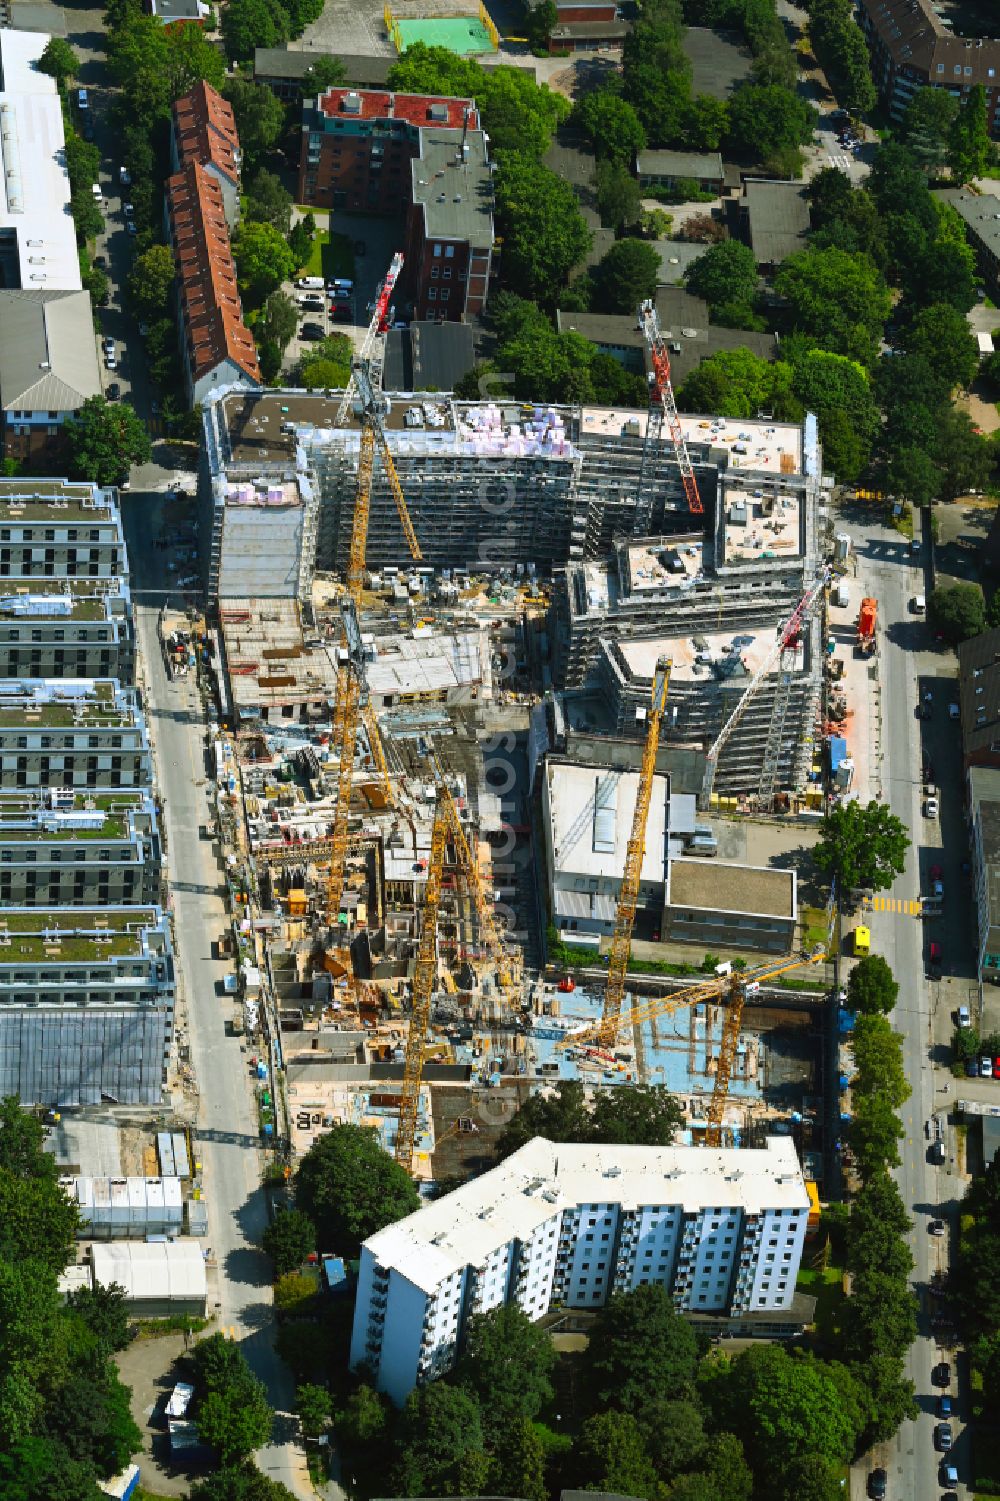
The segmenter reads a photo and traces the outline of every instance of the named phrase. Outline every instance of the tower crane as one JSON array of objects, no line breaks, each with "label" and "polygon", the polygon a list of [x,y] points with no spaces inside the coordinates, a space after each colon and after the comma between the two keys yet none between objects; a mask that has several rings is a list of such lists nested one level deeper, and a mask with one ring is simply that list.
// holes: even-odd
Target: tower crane
[{"label": "tower crane", "polygon": [[[371,371],[374,385],[380,389],[382,368],[383,340],[392,320],[391,296],[404,264],[404,255],[398,251],[393,257],[385,277],[377,291],[371,320],[360,350],[357,363],[366,364]],[[339,428],[343,424],[356,389],[353,370],[344,392],[336,415],[335,423]]]},{"label": "tower crane", "polygon": [[[828,924],[827,939],[805,956],[798,955],[776,965],[765,965],[750,971],[737,973],[688,989],[653,998],[642,1005],[633,1007],[631,1017],[634,1029],[639,1029],[644,1022],[672,1015],[678,1011],[701,1003],[720,999],[728,993],[729,1003],[724,1021],[712,1095],[708,1105],[706,1145],[719,1146],[732,1069],[741,1027],[743,1008],[746,996],[760,989],[763,983],[793,970],[820,962],[826,958],[830,944],[835,907],[832,898],[827,910]],[[567,1034],[556,1045],[558,1049],[590,1043],[605,1045],[606,1039],[603,1020]]]},{"label": "tower crane", "polygon": [[709,751],[707,756],[699,805],[705,810],[709,806],[719,759],[722,750],[744,715],[749,704],[765,679],[799,635],[801,628],[821,599],[830,577],[829,569],[824,569],[802,597],[778,632],[777,638],[762,663],[754,674]]},{"label": "tower crane", "polygon": [[659,658],[654,672],[646,735],[632,824],[627,850],[609,959],[608,973],[600,1032],[604,1043],[613,1045],[618,1033],[645,849],[646,827],[652,794],[661,723],[667,700],[672,662],[667,658]]},{"label": "tower crane", "polygon": [[422,926],[415,965],[411,1014],[404,1059],[404,1071],[397,1136],[395,1146],[395,1159],[409,1172],[412,1167],[427,1030],[429,1026],[437,965],[437,932],[445,851],[451,820],[439,783],[423,912]]},{"label": "tower crane", "polygon": [[647,298],[639,307],[639,325],[649,346],[652,369],[649,384],[650,400],[638,488],[639,513],[637,525],[640,534],[649,530],[651,503],[650,487],[654,462],[660,446],[663,424],[666,419],[669,436],[679,468],[688,510],[693,515],[702,515],[704,510],[692,464],[680,422],[672,385],[669,352],[653,301]]}]

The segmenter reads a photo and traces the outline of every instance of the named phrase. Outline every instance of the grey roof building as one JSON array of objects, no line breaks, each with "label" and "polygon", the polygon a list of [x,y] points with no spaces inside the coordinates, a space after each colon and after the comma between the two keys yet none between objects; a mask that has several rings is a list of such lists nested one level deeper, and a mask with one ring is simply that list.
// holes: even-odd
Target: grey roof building
[{"label": "grey roof building", "polygon": [[740,203],[740,211],[745,233],[758,265],[763,271],[773,270],[788,257],[805,246],[810,223],[808,187],[793,181],[750,179],[744,184],[744,196]]},{"label": "grey roof building", "polygon": [[384,369],[384,385],[387,390],[399,391],[444,392],[453,390],[456,384],[475,364],[474,334],[471,325],[453,322],[414,321],[408,328],[391,330],[386,337]]},{"label": "grey roof building", "polygon": [[694,94],[706,94],[721,101],[727,99],[736,87],[750,77],[753,59],[750,51],[737,33],[715,30],[705,27],[690,26],[685,29],[682,44],[684,52],[692,68],[692,90]]},{"label": "grey roof building", "polygon": [[934,197],[955,209],[964,222],[967,238],[976,254],[980,274],[996,289],[1000,287],[1000,202],[991,194],[978,195],[963,189],[947,188],[934,191]]},{"label": "grey roof building", "polygon": [[82,291],[37,291],[0,288],[0,324],[4,330],[0,346],[0,398],[6,423],[16,423],[18,418],[57,413],[56,421],[77,410],[88,397],[102,393],[89,293]]},{"label": "grey roof building", "polygon": [[977,921],[977,943],[978,971],[980,978],[1000,984],[1000,771],[994,767],[974,766],[968,770],[968,799],[972,861],[972,881]]},{"label": "grey roof building", "polygon": [[1000,629],[990,629],[962,643],[958,648],[959,668],[959,696],[965,766],[991,766],[1000,768]]},{"label": "grey roof building", "polygon": [[637,155],[637,173],[641,184],[660,184],[669,185],[680,180],[692,180],[707,188],[716,188],[721,193],[725,179],[725,173],[721,155],[717,153],[705,153],[665,150],[644,150]]},{"label": "grey roof building", "polygon": [[344,65],[347,83],[367,87],[377,87],[386,84],[389,69],[396,60],[395,56],[353,55],[320,51],[315,49],[301,50],[258,47],[254,54],[254,77],[256,82],[267,85],[280,99],[296,99],[300,97],[302,83],[311,66],[322,58],[335,58]]}]

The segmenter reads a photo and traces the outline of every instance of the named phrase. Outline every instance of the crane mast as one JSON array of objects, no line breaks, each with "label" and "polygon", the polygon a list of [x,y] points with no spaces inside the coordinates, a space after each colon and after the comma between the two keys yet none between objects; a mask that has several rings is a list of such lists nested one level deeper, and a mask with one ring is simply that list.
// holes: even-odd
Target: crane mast
[{"label": "crane mast", "polygon": [[641,507],[640,530],[648,530],[650,522],[648,503],[651,473],[660,442],[664,420],[678,465],[689,513],[702,516],[704,509],[680,420],[673,390],[668,346],[661,330],[653,301],[647,298],[639,307],[639,324],[650,350],[651,371],[649,383],[650,401],[639,483],[639,499]]},{"label": "crane mast", "polygon": [[646,830],[653,786],[661,723],[667,700],[672,662],[667,658],[659,658],[654,673],[646,735],[632,824],[627,850],[609,958],[608,974],[600,1033],[605,1044],[614,1044],[618,1033],[645,849]]},{"label": "crane mast", "polygon": [[444,800],[439,796],[436,806],[421,931],[414,972],[411,1015],[404,1058],[404,1071],[398,1129],[395,1146],[395,1160],[411,1171],[418,1117],[419,1098],[427,1031],[429,1026],[437,966],[437,929],[440,906],[444,858],[450,820]]},{"label": "crane mast", "polygon": [[[393,257],[385,277],[378,289],[370,323],[359,353],[357,363],[368,364],[375,377],[374,384],[380,388],[383,358],[384,338],[392,319],[391,297],[404,263],[404,255],[398,251]],[[356,389],[353,371],[342,397],[335,419],[335,425],[340,428],[345,420]]]},{"label": "crane mast", "polygon": [[764,680],[786,651],[821,598],[829,579],[829,570],[824,569],[802,597],[780,629],[776,640],[762,663],[748,684],[736,706],[725,723],[707,755],[700,800],[703,809],[709,806],[720,754]]}]

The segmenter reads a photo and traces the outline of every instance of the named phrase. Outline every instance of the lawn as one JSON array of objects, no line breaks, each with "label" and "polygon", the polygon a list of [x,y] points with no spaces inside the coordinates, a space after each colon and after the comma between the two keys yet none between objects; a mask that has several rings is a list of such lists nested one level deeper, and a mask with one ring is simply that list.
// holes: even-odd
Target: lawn
[{"label": "lawn", "polygon": [[327,240],[322,249],[322,273],[328,282],[336,278],[354,280],[354,254],[352,240],[344,234],[333,233],[327,235]]},{"label": "lawn", "polygon": [[845,1297],[843,1289],[843,1269],[830,1264],[825,1268],[814,1269],[801,1266],[795,1289],[816,1298],[815,1327],[818,1340],[827,1347],[834,1342],[839,1321],[839,1311]]},{"label": "lawn", "polygon": [[310,256],[306,264],[299,269],[299,275],[319,276],[324,274],[323,255],[329,241],[329,230],[317,229],[312,244]]}]

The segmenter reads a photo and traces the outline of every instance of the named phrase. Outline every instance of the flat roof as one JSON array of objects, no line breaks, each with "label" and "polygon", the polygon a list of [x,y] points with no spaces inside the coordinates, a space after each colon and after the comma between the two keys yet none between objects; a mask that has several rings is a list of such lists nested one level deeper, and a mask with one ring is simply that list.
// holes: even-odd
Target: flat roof
[{"label": "flat roof", "polygon": [[794,1143],[790,1137],[769,1137],[765,1149],[710,1149],[706,1147],[558,1144],[538,1136],[497,1166],[367,1239],[363,1245],[380,1266],[396,1271],[430,1295],[453,1272],[481,1263],[492,1252],[514,1239],[525,1239],[564,1210],[588,1203],[618,1203],[626,1210],[657,1206],[680,1206],[685,1213],[697,1213],[709,1207],[735,1207],[750,1215],[776,1209],[809,1210],[809,1200]]},{"label": "flat roof", "polygon": [[70,192],[61,101],[54,80],[38,70],[36,65],[50,38],[47,33],[6,30],[0,33],[0,67],[4,79],[0,98],[0,129],[3,135],[3,181],[0,187],[0,230],[14,237],[19,285],[26,290],[80,290],[82,286],[74,225],[69,206]]},{"label": "flat roof", "polygon": [[[622,637],[617,640],[618,650],[635,676],[651,679],[658,657],[665,656],[672,658],[671,679],[678,681],[732,681],[742,685],[762,667],[776,639],[775,630],[754,626],[742,632],[729,631],[710,633],[699,632],[692,636],[655,637],[650,639]],[[795,670],[801,670],[804,659],[802,646],[797,647]]]},{"label": "flat roof", "polygon": [[752,53],[739,33],[689,25],[684,30],[681,46],[692,68],[692,90],[694,94],[707,94],[717,99],[726,99],[738,85],[750,76],[753,63]]},{"label": "flat roof", "polygon": [[143,954],[145,937],[152,929],[167,933],[166,921],[159,908],[151,907],[105,907],[101,908],[7,908],[0,911],[0,969],[7,969],[27,959],[37,963],[60,963],[82,959],[137,957]]},{"label": "flat roof", "polygon": [[704,563],[704,545],[701,541],[664,538],[627,545],[626,549],[629,591],[637,594],[658,589],[667,584],[676,583],[685,577],[692,578],[702,574]]},{"label": "flat roof", "polygon": [[[794,424],[745,419],[724,419],[711,415],[707,416],[680,414],[680,425],[688,445],[708,445],[712,450],[727,450],[729,470],[767,471],[791,476],[802,473],[802,428]],[[628,427],[640,438],[646,437],[647,411],[629,408],[589,406],[581,408],[581,435],[611,436]],[[741,440],[740,433],[750,434],[748,440]],[[746,447],[747,453],[738,452],[741,447]]]},{"label": "flat roof", "polygon": [[796,181],[750,179],[745,182],[743,203],[748,217],[751,247],[758,265],[777,264],[805,246],[810,226],[808,187]]},{"label": "flat roof", "polygon": [[725,521],[724,544],[724,561],[728,563],[766,559],[791,559],[802,555],[803,547],[802,523],[803,519],[802,500],[799,494],[782,486],[765,482],[759,486],[726,485],[724,489]]},{"label": "flat roof", "polygon": [[723,166],[721,154],[708,152],[704,153],[689,151],[659,150],[644,150],[637,154],[637,172],[640,176],[651,175],[696,179],[713,178],[723,181]]},{"label": "flat roof", "polygon": [[205,1299],[207,1295],[207,1279],[204,1253],[198,1240],[181,1237],[175,1240],[150,1244],[135,1240],[95,1242],[90,1247],[95,1283],[105,1286],[116,1284],[124,1289],[127,1300],[134,1302],[162,1299]]},{"label": "flat roof", "polygon": [[63,479],[32,478],[0,478],[0,518],[10,523],[43,521],[47,524],[61,526],[86,521],[92,525],[113,524],[121,532],[120,511],[112,491],[86,482],[74,482]]},{"label": "flat roof", "polygon": [[672,908],[682,907],[713,911],[750,913],[785,919],[794,919],[796,915],[796,880],[794,871],[720,862],[695,857],[673,859],[670,864],[667,904]]},{"label": "flat roof", "polygon": [[458,631],[417,637],[401,636],[378,642],[378,657],[367,665],[366,673],[370,693],[380,695],[421,695],[489,683],[491,679],[489,639],[485,629]]},{"label": "flat roof", "polygon": [[[548,758],[545,770],[549,797],[551,842],[557,874],[562,872],[592,876],[617,884],[621,881],[638,790],[639,772]],[[641,881],[657,885],[664,883],[667,852],[667,803],[669,784],[667,776],[656,775],[648,817]]]},{"label": "flat roof", "polygon": [[477,130],[420,127],[420,155],[410,163],[412,203],[423,205],[425,235],[445,240],[467,241],[473,250],[490,251],[493,244],[493,182],[484,132]]},{"label": "flat roof", "polygon": [[115,679],[26,679],[0,679],[0,728],[64,727],[85,729],[112,728],[142,724],[142,716],[129,689],[123,689]]}]

